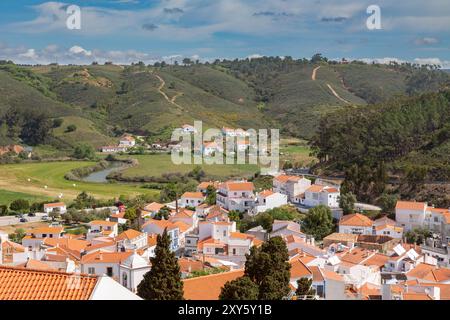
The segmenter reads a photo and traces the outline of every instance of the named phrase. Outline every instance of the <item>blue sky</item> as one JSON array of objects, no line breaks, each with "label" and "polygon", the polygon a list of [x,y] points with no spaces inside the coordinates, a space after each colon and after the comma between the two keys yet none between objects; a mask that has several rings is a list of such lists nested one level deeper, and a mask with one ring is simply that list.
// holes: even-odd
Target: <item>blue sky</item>
[{"label": "blue sky", "polygon": [[[221,58],[241,58],[264,55],[278,56],[309,57],[318,52],[332,59],[376,59],[381,62],[395,59],[420,63],[437,63],[450,68],[450,0],[413,0],[403,1],[381,0],[110,0],[73,0],[66,2],[55,2],[32,0],[1,0],[0,5],[0,59],[11,59],[20,63],[89,63],[95,60],[99,62],[111,60],[117,63],[128,63],[141,60],[148,63],[160,60],[172,61],[184,57],[190,57],[206,60]],[[81,6],[81,30],[69,30],[66,26],[66,8],[72,4]],[[370,30],[366,27],[367,7],[376,3],[381,9],[382,30]]]}]

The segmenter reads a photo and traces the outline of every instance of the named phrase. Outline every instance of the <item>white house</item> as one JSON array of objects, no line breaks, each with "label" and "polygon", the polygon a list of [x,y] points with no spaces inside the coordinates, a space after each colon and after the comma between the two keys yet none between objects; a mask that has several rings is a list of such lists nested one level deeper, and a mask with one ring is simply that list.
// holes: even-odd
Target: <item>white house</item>
[{"label": "white house", "polygon": [[63,214],[67,212],[67,209],[65,203],[61,202],[56,202],[58,203],[52,203],[44,204],[44,212],[47,214],[49,214],[54,211],[58,211],[61,214]]},{"label": "white house", "polygon": [[420,202],[398,201],[395,208],[396,216],[396,222],[404,228],[406,232],[414,229],[423,227],[427,224],[426,221],[426,213],[428,207],[426,203]]},{"label": "white house", "polygon": [[142,281],[143,277],[151,268],[148,261],[147,261],[136,253],[136,251],[120,252],[105,252],[100,251],[85,255],[81,258],[81,273],[99,275],[99,276],[106,275],[110,277],[132,291],[136,292],[138,284]]},{"label": "white house", "polygon": [[373,235],[373,221],[366,216],[358,213],[346,215],[341,218],[339,222],[339,233],[347,234],[368,235]]},{"label": "white house", "polygon": [[218,144],[214,141],[210,142],[204,142],[203,145],[203,154],[206,156],[212,156],[216,153],[219,152],[223,152],[223,147]]},{"label": "white house", "polygon": [[203,203],[205,199],[205,196],[200,192],[185,192],[181,197],[179,205],[182,207],[196,207]]},{"label": "white house", "polygon": [[396,222],[396,221],[390,219],[386,217],[384,217],[373,221],[373,233],[374,235],[383,236],[387,236],[391,237],[395,239],[402,239],[403,237],[403,227],[398,226]]},{"label": "white house", "polygon": [[331,208],[338,208],[339,204],[340,192],[338,188],[318,185],[313,185],[305,191],[305,196],[303,204],[309,207],[314,207],[320,205],[324,205]]},{"label": "white house", "polygon": [[253,183],[249,182],[230,181],[220,184],[218,192],[216,198],[216,203],[220,206],[224,208],[229,211],[235,210],[241,212],[246,212],[254,208],[256,198],[254,192],[254,187]]},{"label": "white house", "polygon": [[113,238],[117,236],[118,236],[118,223],[113,221],[94,220],[89,223],[90,228],[88,231],[87,236],[86,236],[88,240],[92,240],[93,238],[100,237],[109,237]]},{"label": "white house", "polygon": [[219,256],[223,258],[230,257],[242,262],[245,261],[245,254],[249,253],[250,248],[254,245],[258,245],[261,241],[257,239],[252,235],[236,232],[236,223],[223,221],[213,222],[204,221],[204,222],[199,223],[199,240],[197,246],[198,252],[202,253],[209,256]]},{"label": "white house", "polygon": [[287,199],[287,195],[276,192],[269,190],[265,190],[257,194],[256,207],[250,212],[253,214],[257,214],[268,210],[286,205],[288,203]]},{"label": "white house", "polygon": [[117,241],[118,247],[118,248],[122,248],[124,250],[129,250],[140,249],[146,247],[148,244],[148,236],[146,232],[142,233],[132,229],[128,229],[117,236],[115,240]]},{"label": "white house", "polygon": [[157,234],[162,235],[166,228],[171,241],[170,247],[172,251],[177,251],[180,246],[180,227],[176,224],[170,221],[164,220],[160,220],[150,219],[143,225],[142,230],[148,234]]},{"label": "white house", "polygon": [[169,218],[169,221],[174,223],[178,222],[182,222],[187,225],[191,228],[196,228],[198,223],[198,217],[196,212],[186,209],[178,209],[178,213],[177,213],[173,215]]},{"label": "white house", "polygon": [[301,202],[298,200],[296,201],[297,198],[303,197],[305,192],[311,185],[311,180],[298,176],[291,176],[282,174],[278,176],[273,179],[273,191],[274,191],[288,196],[288,201],[293,202]]},{"label": "white house", "polygon": [[125,135],[121,137],[119,143],[120,146],[130,147],[134,147],[136,144],[136,140],[131,136],[129,135]]},{"label": "white house", "polygon": [[62,238],[64,229],[63,227],[43,227],[39,228],[33,229],[27,231],[26,236],[22,240],[22,245],[30,249],[36,248],[40,247],[43,242],[45,238],[53,238],[57,239]]},{"label": "white house", "polygon": [[190,125],[187,124],[183,125],[181,129],[182,129],[182,132],[187,133],[197,133],[197,131],[195,127],[191,125]]}]

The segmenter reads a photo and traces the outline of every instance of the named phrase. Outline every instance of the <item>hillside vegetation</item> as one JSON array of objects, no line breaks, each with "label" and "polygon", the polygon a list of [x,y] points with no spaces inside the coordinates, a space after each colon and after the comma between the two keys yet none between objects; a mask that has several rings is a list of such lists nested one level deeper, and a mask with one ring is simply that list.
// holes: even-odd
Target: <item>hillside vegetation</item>
[{"label": "hillside vegetation", "polygon": [[[317,55],[312,59],[270,58],[219,61],[204,64],[192,63],[188,65],[169,65],[158,63],[153,66],[146,66],[142,63],[129,66],[103,65],[77,66],[18,66],[8,62],[0,62],[0,144],[19,143],[34,145],[49,145],[57,149],[69,149],[80,143],[86,143],[96,147],[113,141],[124,132],[168,138],[173,128],[201,119],[206,127],[279,128],[284,135],[311,139],[316,132],[321,118],[352,106],[363,106],[369,103],[380,103],[397,96],[412,95],[438,90],[449,80],[449,73],[408,65],[368,65],[357,62],[346,64],[339,64]],[[31,134],[22,128],[30,114],[32,119],[39,119],[35,131],[40,133],[40,139],[27,139]],[[51,120],[62,117],[63,124],[54,128],[42,119]],[[70,123],[76,125],[77,130],[69,132],[64,131]],[[22,119],[21,123],[14,123],[14,117]]]}]

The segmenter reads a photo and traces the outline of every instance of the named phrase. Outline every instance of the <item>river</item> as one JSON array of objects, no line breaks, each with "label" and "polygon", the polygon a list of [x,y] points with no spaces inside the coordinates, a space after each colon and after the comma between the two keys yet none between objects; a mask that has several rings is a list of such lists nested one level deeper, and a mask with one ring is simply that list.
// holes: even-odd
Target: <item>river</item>
[{"label": "river", "polygon": [[107,176],[111,173],[115,171],[117,171],[124,167],[124,165],[120,162],[111,162],[111,165],[107,168],[103,170],[91,173],[91,174],[81,179],[85,182],[98,183],[108,183]]}]

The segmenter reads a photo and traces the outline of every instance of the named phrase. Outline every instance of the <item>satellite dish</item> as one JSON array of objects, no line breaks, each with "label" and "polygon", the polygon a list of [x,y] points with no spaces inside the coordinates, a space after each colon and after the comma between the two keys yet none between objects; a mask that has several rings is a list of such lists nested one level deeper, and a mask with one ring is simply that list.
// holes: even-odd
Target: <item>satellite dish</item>
[{"label": "satellite dish", "polygon": [[26,180],[29,182],[32,180],[29,178]]},{"label": "satellite dish", "polygon": [[44,186],[44,189],[47,189],[48,187],[49,186]]},{"label": "satellite dish", "polygon": [[76,187],[76,184],[73,184],[73,187]]}]

